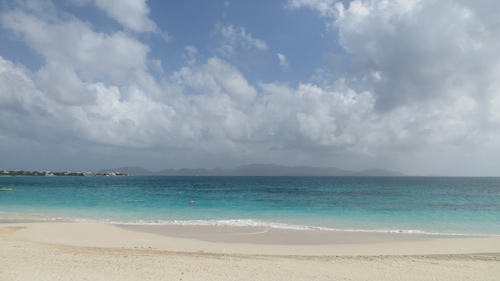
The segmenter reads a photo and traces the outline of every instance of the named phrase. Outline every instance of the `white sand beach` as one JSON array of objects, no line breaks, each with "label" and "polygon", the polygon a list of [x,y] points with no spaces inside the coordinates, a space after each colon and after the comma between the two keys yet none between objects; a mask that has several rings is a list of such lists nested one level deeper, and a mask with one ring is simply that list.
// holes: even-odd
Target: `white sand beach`
[{"label": "white sand beach", "polygon": [[100,224],[70,223],[1,223],[0,228],[0,280],[225,280],[500,280],[500,237],[470,238],[442,238],[419,236],[406,234],[337,232],[313,230],[288,230],[246,227],[190,226],[119,226]]}]

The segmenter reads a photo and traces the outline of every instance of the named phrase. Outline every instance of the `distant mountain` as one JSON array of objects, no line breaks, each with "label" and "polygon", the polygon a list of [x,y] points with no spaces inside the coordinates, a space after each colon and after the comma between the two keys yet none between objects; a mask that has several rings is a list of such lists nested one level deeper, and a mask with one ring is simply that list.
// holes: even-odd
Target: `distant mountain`
[{"label": "distant mountain", "polygon": [[109,173],[118,172],[124,174],[135,175],[146,176],[150,176],[155,175],[155,173],[146,169],[139,167],[119,167],[121,168],[111,169],[103,169],[98,171],[97,173]]},{"label": "distant mountain", "polygon": [[205,169],[203,168],[195,169],[183,168],[179,170],[173,175],[178,176],[212,176],[212,174]]},{"label": "distant mountain", "polygon": [[355,172],[351,171],[346,171],[341,169],[335,168],[318,168],[306,166],[296,166],[292,167],[288,166],[282,166],[274,164],[253,164],[241,166],[233,170],[229,171],[227,175],[234,176],[350,176],[359,175]]},{"label": "distant mountain", "polygon": [[164,169],[166,170],[162,170],[154,173],[154,175],[161,176],[171,176],[175,175],[175,174],[177,171],[173,169]]},{"label": "distant mountain", "polygon": [[434,174],[433,173],[425,175],[425,177],[443,177],[443,176],[439,174]]},{"label": "distant mountain", "polygon": [[381,169],[377,169],[373,168],[374,169],[367,169],[361,172],[363,176],[405,176],[405,174],[398,172],[394,172]]},{"label": "distant mountain", "polygon": [[194,169],[184,168],[178,170],[168,169],[155,172],[138,167],[123,167],[115,169],[104,169],[97,172],[104,173],[116,172],[138,176],[406,176],[399,172],[394,172],[381,169],[368,169],[360,172],[356,171],[345,170],[337,168],[321,168],[305,166],[285,166],[273,164],[251,164],[249,165],[244,165],[234,169],[226,170],[219,168],[214,169],[209,171],[203,168]]},{"label": "distant mountain", "polygon": [[216,168],[210,171],[210,173],[214,175],[227,175],[228,173],[228,171],[220,168]]},{"label": "distant mountain", "polygon": [[276,176],[293,175],[289,171],[291,167],[281,166],[273,164],[253,164],[241,166],[235,169],[228,171],[228,176]]}]

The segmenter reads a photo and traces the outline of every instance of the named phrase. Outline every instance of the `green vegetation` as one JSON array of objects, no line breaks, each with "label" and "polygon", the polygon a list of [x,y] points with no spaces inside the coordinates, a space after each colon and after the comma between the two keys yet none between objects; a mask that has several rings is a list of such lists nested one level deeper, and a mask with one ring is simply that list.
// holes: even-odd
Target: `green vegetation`
[{"label": "green vegetation", "polygon": [[5,171],[0,171],[0,176],[129,176],[128,174],[124,174],[117,172],[105,173],[101,173],[79,172],[49,172],[27,171],[23,171],[17,170],[11,171],[3,170]]}]

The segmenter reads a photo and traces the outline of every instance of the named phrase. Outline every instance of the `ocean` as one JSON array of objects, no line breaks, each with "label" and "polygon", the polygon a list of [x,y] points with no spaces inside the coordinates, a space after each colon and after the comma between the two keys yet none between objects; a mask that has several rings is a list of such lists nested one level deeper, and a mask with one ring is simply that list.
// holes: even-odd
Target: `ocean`
[{"label": "ocean", "polygon": [[0,177],[0,186],[12,187],[12,191],[0,192],[0,221],[61,221],[151,225],[171,224],[180,225],[205,225],[264,226],[289,229],[311,229],[432,234],[437,235],[465,235],[500,236],[500,178],[416,177]]}]

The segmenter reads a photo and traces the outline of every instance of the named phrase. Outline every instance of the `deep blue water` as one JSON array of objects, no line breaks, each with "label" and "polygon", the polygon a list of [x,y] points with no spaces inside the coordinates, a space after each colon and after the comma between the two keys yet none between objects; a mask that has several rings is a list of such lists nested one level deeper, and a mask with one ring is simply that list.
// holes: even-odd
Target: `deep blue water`
[{"label": "deep blue water", "polygon": [[[367,231],[398,231],[435,233],[500,235],[500,178],[370,177],[0,177],[0,186],[13,187],[12,191],[0,192],[0,219],[18,219],[92,221],[112,223],[171,224],[197,224],[266,225],[285,228],[298,228],[306,226]],[[194,205],[187,204],[193,199]]]}]

